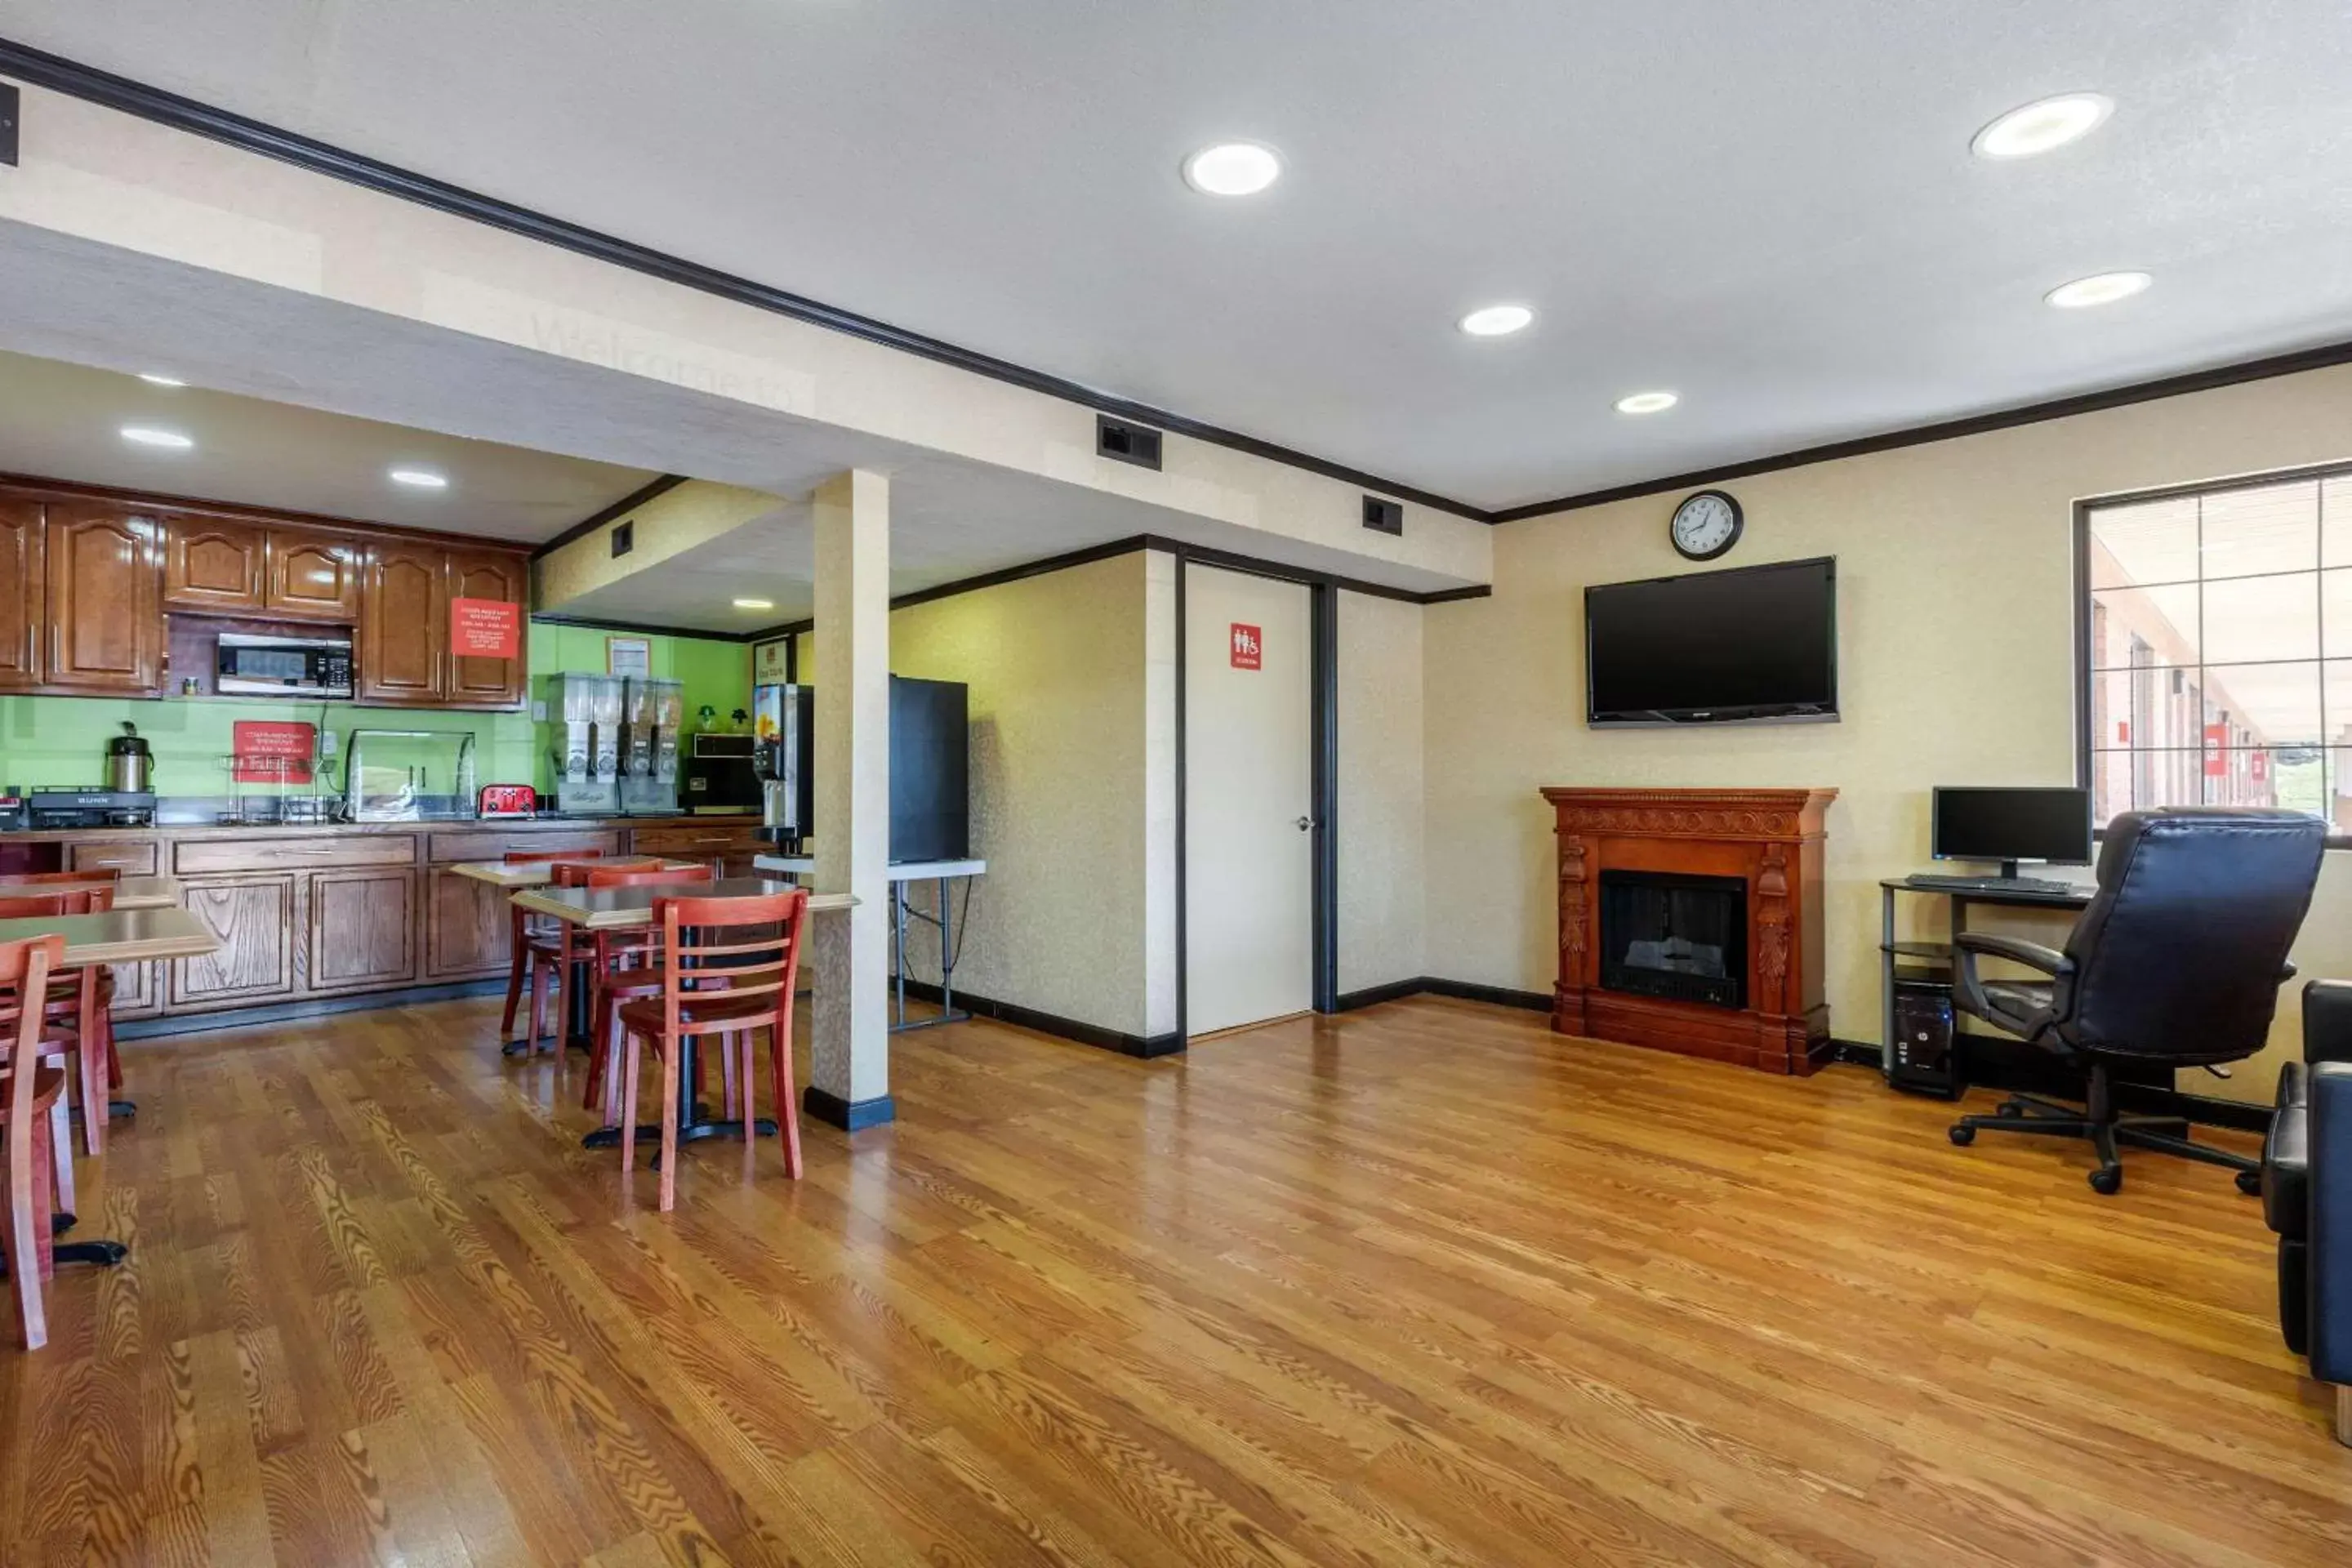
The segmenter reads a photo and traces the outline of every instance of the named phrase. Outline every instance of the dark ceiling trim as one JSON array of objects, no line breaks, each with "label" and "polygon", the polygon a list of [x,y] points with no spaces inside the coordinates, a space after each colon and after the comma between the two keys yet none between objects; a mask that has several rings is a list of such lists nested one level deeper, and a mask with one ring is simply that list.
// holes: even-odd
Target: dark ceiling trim
[{"label": "dark ceiling trim", "polygon": [[688,476],[664,474],[541,544],[531,552],[531,560],[537,561],[619,519],[688,481]]},{"label": "dark ceiling trim", "polygon": [[1805,466],[1967,437],[2352,363],[2352,342],[2345,342],[1990,413],[1795,450],[1781,454],[1508,508],[1486,514],[1487,522],[1498,524]]},{"label": "dark ceiling trim", "polygon": [[617,633],[654,636],[733,644],[745,644],[764,639],[767,634],[737,633],[588,616],[575,616],[556,613],[534,613],[529,617],[531,623]]},{"label": "dark ceiling trim", "polygon": [[1111,396],[1076,383],[627,241],[0,37],[0,72],[37,86],[662,279],[934,361],[1076,405],[1475,521],[1489,520],[1480,508],[1139,402]]}]

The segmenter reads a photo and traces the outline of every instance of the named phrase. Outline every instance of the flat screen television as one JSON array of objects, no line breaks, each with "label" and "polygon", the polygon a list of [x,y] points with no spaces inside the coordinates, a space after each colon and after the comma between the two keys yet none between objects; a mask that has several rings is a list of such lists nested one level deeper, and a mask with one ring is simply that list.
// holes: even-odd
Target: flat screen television
[{"label": "flat screen television", "polygon": [[1586,595],[1588,721],[1594,728],[1836,720],[1835,559],[1825,557],[1634,582],[1587,586]]}]

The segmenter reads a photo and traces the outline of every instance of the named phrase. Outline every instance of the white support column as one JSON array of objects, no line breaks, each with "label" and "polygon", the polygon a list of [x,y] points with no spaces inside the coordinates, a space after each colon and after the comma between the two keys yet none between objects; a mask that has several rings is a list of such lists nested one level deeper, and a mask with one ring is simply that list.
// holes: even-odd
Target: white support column
[{"label": "white support column", "polygon": [[808,1103],[812,1115],[851,1130],[889,1121],[887,994],[888,924],[889,712],[888,481],[882,475],[850,469],[826,481],[814,491],[814,632],[817,668],[814,750],[815,884],[822,891],[848,892],[859,900],[853,910],[817,917],[814,928],[814,1067]]}]

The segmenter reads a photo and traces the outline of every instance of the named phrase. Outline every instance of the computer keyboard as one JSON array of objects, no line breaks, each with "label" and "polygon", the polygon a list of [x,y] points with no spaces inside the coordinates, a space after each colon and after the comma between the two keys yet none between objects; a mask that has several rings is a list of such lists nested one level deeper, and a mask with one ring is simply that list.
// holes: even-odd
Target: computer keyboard
[{"label": "computer keyboard", "polygon": [[1905,879],[1907,886],[1927,890],[1965,893],[2021,893],[2067,894],[2083,890],[2073,883],[2045,879],[1989,877],[1978,878],[1951,875],[1913,874]]}]

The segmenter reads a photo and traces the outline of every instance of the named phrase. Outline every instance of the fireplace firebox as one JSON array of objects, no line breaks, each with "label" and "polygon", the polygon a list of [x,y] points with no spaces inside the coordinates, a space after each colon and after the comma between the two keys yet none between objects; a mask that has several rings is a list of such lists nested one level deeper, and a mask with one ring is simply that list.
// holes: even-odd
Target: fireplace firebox
[{"label": "fireplace firebox", "polygon": [[1746,944],[1747,881],[1741,878],[1603,869],[1599,876],[1600,983],[1604,989],[1734,1009],[1745,1008],[1748,965]]}]

